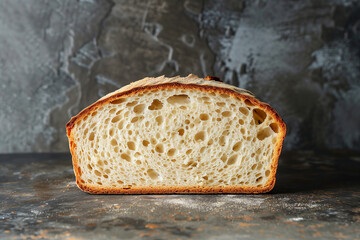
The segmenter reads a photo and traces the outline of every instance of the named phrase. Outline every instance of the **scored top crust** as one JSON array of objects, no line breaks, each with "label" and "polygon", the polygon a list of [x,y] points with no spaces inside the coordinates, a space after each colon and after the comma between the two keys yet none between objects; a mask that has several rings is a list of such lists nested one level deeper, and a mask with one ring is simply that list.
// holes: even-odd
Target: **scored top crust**
[{"label": "scored top crust", "polygon": [[[103,97],[93,104],[83,110],[66,124],[67,131],[77,185],[83,190],[90,193],[125,194],[160,193],[257,193],[268,192],[274,187],[276,170],[283,142],[286,132],[286,126],[284,122],[274,109],[267,104],[257,100],[251,92],[224,83],[213,77],[200,78],[191,74],[186,77],[179,77],[167,78],[163,76],[152,78],[147,78],[134,82],[115,91]],[[266,181],[262,176],[257,179],[262,179],[257,185],[252,183],[244,184],[212,184],[208,177],[200,176],[208,181],[204,184],[202,182],[190,185],[176,185],[168,186],[159,184],[159,180],[155,178],[159,175],[154,169],[149,169],[146,173],[150,176],[149,181],[145,181],[143,186],[141,185],[130,184],[122,186],[112,183],[106,184],[109,179],[104,179],[105,183],[95,183],[86,171],[84,161],[96,161],[84,153],[84,149],[80,133],[82,128],[87,120],[97,113],[99,109],[119,100],[120,99],[130,98],[151,92],[157,92],[159,91],[175,91],[174,93],[190,91],[195,91],[206,94],[212,93],[217,96],[229,97],[239,100],[251,110],[254,118],[253,125],[262,123],[266,117],[266,123],[270,124],[267,128],[262,127],[262,132],[257,134],[268,134],[265,136],[260,136],[260,138],[265,138],[269,135],[266,130],[277,136],[273,138],[273,148],[270,152],[269,166],[266,171]],[[227,156],[227,164],[233,164],[234,161],[230,163],[231,156]],[[100,167],[99,174],[105,167]],[[96,166],[90,164],[91,169]],[[99,160],[103,165],[103,160]],[[100,177],[104,176],[109,177],[105,174]],[[261,116],[265,113],[265,117]]]}]

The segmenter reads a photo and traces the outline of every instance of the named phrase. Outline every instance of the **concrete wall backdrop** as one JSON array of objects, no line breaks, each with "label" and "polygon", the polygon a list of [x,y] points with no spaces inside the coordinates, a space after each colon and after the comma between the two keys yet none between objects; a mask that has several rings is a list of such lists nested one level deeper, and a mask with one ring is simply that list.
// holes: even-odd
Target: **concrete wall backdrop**
[{"label": "concrete wall backdrop", "polygon": [[103,95],[133,81],[149,76],[165,75],[169,76],[195,74],[200,76],[217,75],[227,82],[251,90],[260,98],[274,106],[288,124],[288,134],[284,144],[286,149],[340,148],[360,151],[360,2],[356,0],[315,0],[293,1],[285,0],[213,1],[165,1],[161,0],[143,1],[124,0],[108,1],[82,0],[0,0],[0,152],[45,152],[68,151],[68,144],[65,133],[65,124],[71,117]]}]

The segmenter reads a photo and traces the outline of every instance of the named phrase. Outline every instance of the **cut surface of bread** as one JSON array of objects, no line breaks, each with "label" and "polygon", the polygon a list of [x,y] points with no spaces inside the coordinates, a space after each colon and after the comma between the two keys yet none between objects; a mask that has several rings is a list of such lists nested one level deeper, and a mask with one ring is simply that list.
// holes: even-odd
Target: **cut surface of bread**
[{"label": "cut surface of bread", "polygon": [[129,193],[139,194],[144,193],[258,193],[270,191],[274,187],[276,169],[286,131],[285,124],[276,112],[268,105],[257,100],[251,93],[224,83],[213,81],[210,77],[203,79],[193,75],[183,78],[179,77],[169,78],[164,77],[148,78],[135,82],[104,97],[72,118],[67,125],[67,132],[77,184],[81,190],[91,193],[124,194]]}]

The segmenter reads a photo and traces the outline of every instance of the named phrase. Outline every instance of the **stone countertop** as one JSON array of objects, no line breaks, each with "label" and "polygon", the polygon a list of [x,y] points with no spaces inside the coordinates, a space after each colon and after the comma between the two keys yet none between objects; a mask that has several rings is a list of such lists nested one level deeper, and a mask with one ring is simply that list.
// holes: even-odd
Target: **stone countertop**
[{"label": "stone countertop", "polygon": [[1,203],[0,224],[0,239],[171,239],[343,239],[360,239],[360,154],[345,152],[285,152],[281,155],[275,188],[268,194],[208,195],[90,195],[79,190],[75,184],[70,154],[12,154],[0,155],[0,199]]}]

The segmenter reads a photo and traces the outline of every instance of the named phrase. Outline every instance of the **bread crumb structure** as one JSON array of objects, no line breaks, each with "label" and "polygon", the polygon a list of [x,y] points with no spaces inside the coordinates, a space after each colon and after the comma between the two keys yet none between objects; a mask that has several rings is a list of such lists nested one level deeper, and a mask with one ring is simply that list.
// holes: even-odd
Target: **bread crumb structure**
[{"label": "bread crumb structure", "polygon": [[274,110],[250,96],[225,88],[186,85],[182,84],[176,85],[169,83],[165,85],[151,85],[152,87],[135,88],[105,98],[92,105],[70,121],[67,126],[77,183],[80,188],[91,193],[178,193],[192,192],[196,193],[241,192],[267,192],[274,186],[277,163],[286,130],[284,123]]}]

